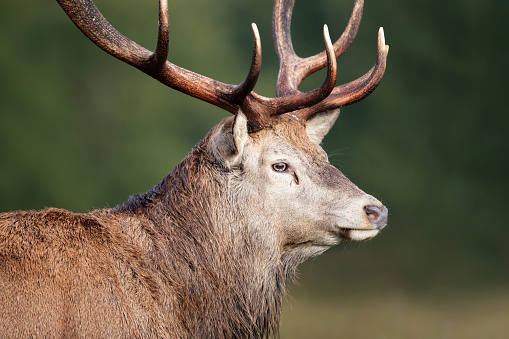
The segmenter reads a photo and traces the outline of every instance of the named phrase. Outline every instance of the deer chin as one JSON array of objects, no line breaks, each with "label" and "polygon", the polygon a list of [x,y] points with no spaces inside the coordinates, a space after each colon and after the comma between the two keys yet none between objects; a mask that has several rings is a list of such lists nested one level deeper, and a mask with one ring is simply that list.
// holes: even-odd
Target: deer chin
[{"label": "deer chin", "polygon": [[376,229],[365,229],[345,228],[339,228],[339,234],[342,239],[352,240],[356,241],[360,241],[372,239],[374,237],[378,234],[380,230]]}]

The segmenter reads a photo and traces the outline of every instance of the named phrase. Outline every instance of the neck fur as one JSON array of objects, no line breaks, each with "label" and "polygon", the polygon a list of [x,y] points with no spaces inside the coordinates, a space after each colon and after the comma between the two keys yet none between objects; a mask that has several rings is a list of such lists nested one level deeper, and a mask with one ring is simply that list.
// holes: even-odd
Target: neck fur
[{"label": "neck fur", "polygon": [[142,216],[151,222],[150,233],[152,244],[148,250],[151,264],[156,266],[166,282],[166,289],[171,291],[167,298],[172,301],[168,307],[175,316],[183,333],[188,333],[190,337],[225,337],[262,338],[277,334],[288,266],[282,264],[277,244],[259,240],[265,238],[259,231],[270,228],[247,219],[237,196],[228,193],[228,174],[211,162],[202,142],[160,183],[149,192],[131,198],[128,202],[116,207],[117,212]]}]

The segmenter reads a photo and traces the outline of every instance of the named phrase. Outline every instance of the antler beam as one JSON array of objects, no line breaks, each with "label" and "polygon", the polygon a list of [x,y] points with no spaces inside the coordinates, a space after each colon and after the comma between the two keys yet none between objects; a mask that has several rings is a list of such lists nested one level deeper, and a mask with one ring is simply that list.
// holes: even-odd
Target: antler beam
[{"label": "antler beam", "polygon": [[111,55],[131,65],[166,85],[184,93],[213,104],[235,114],[238,109],[238,103],[242,100],[241,95],[247,95],[254,88],[261,66],[261,46],[258,32],[256,26],[252,26],[255,42],[255,48],[253,62],[248,76],[242,84],[237,86],[223,83],[179,67],[166,60],[169,48],[169,29],[167,0],[159,0],[159,26],[157,46],[154,53],[148,50],[129,39],[116,30],[104,17],[91,0],[56,0],[76,26],[96,45]]}]

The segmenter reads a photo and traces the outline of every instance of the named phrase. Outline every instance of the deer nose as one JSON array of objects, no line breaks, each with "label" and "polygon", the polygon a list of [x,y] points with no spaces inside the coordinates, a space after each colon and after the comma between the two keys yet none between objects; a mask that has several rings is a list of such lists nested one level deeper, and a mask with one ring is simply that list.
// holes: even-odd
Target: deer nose
[{"label": "deer nose", "polygon": [[365,212],[370,223],[380,230],[384,228],[386,226],[388,217],[388,209],[384,206],[382,206],[382,210],[381,211],[379,207],[373,205],[369,205],[364,207]]}]

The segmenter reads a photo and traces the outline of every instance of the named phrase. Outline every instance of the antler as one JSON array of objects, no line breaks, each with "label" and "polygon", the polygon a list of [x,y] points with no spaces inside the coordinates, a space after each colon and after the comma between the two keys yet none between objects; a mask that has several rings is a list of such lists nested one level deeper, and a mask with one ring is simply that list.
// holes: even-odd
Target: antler
[{"label": "antler", "polygon": [[246,115],[250,124],[250,131],[253,132],[262,129],[268,125],[273,117],[286,113],[310,107],[327,98],[334,88],[337,76],[337,66],[333,48],[328,31],[328,27],[324,24],[324,36],[326,51],[327,76],[322,85],[316,89],[305,93],[299,92],[274,98],[269,98],[261,96],[253,92],[246,96],[240,106],[242,110]]},{"label": "antler", "polygon": [[368,72],[358,79],[334,88],[330,96],[316,105],[296,112],[296,115],[304,120],[306,120],[318,113],[357,102],[363,99],[373,92],[382,80],[386,67],[386,61],[389,49],[389,46],[385,44],[384,32],[382,26],[378,32],[377,55],[377,59],[375,65]]},{"label": "antler", "polygon": [[[320,112],[361,100],[375,89],[383,76],[388,49],[383,39],[383,30],[379,32],[378,55],[377,62],[372,70],[359,79],[335,88],[337,73],[336,59],[347,49],[356,35],[362,12],[363,0],[356,0],[352,15],[345,31],[333,46],[330,40],[327,26],[324,26],[325,51],[314,56],[304,59],[298,57],[293,50],[290,32],[291,17],[295,0],[275,0],[273,19],[274,40],[280,63],[276,98],[267,98],[259,95],[252,91],[257,81],[261,66],[261,43],[256,25],[252,24],[254,39],[253,57],[248,76],[240,85],[226,84],[178,67],[167,60],[169,48],[169,29],[167,0],[159,0],[159,25],[157,45],[154,52],[149,51],[121,34],[105,19],[91,0],[56,0],[74,23],[89,39],[106,52],[146,73],[167,86],[220,107],[234,114],[241,110],[248,119],[250,131],[254,132],[264,128],[278,115],[291,112],[299,118],[305,120]],[[303,93],[298,90],[299,85],[308,76],[327,65],[327,75],[323,84],[317,89]]]},{"label": "antler", "polygon": [[[325,67],[327,60],[325,52],[306,58],[301,58],[297,56],[293,48],[290,31],[291,19],[295,0],[275,0],[273,15],[273,33],[275,46],[280,62],[280,68],[277,85],[277,96],[295,95],[299,92],[298,88],[304,79],[313,73]],[[382,27],[380,29],[378,39],[377,63],[370,71],[360,78],[347,84],[334,88],[331,95],[324,100],[310,107],[298,111],[293,114],[305,121],[318,113],[359,101],[369,95],[379,84],[384,74],[389,46],[386,46]],[[362,16],[364,0],[356,0],[350,19],[344,32],[334,44],[334,51],[336,59],[343,54],[353,41],[357,33]]]},{"label": "antler", "polygon": [[167,0],[159,0],[159,25],[157,46],[154,52],[149,51],[126,37],[116,30],[103,16],[91,0],[56,0],[69,17],[84,34],[95,44],[106,52],[144,72],[167,86],[202,100],[209,102],[234,114],[238,111],[238,107],[243,98],[251,92],[257,81],[261,66],[261,46],[259,34],[256,25],[252,25],[254,40],[254,46],[253,59],[248,77],[238,86],[223,83],[181,68],[167,61],[169,46],[169,29]]}]

